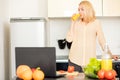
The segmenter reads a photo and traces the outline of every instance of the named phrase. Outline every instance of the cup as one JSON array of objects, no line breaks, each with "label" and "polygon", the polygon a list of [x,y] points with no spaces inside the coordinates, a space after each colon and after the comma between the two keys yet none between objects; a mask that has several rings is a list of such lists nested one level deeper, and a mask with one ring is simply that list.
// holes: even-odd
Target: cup
[{"label": "cup", "polygon": [[72,44],[72,42],[67,42],[67,46],[69,50],[70,49]]},{"label": "cup", "polygon": [[60,49],[64,49],[66,44],[66,40],[65,39],[62,39],[58,40],[58,45]]},{"label": "cup", "polygon": [[80,16],[80,15],[81,14],[77,13],[73,15],[72,18],[73,21],[77,20]]}]

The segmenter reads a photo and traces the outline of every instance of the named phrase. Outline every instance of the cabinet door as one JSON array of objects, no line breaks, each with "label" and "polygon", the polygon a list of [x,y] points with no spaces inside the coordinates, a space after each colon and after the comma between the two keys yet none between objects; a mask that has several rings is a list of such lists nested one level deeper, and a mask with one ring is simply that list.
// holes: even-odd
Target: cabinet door
[{"label": "cabinet door", "polygon": [[[78,10],[79,4],[82,0],[48,0],[48,17],[71,17],[74,12],[75,14]],[[94,8],[97,16],[102,16],[102,0],[89,0],[93,5]]]},{"label": "cabinet door", "polygon": [[120,16],[120,0],[103,0],[103,16]]},{"label": "cabinet door", "polygon": [[77,12],[78,8],[78,4],[79,4],[81,0],[48,0],[48,17],[70,17],[73,13]]},{"label": "cabinet door", "polygon": [[87,0],[91,2],[95,11],[97,17],[98,16],[102,16],[102,0]]}]

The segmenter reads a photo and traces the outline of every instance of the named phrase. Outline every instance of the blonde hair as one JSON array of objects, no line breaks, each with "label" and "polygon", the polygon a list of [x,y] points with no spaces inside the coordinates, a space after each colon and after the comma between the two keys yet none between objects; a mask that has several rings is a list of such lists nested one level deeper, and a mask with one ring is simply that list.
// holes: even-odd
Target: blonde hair
[{"label": "blonde hair", "polygon": [[95,20],[96,19],[95,12],[92,5],[89,1],[83,0],[85,1],[80,2],[79,6],[82,6],[85,12],[85,15],[82,20],[83,21],[87,23],[88,23]]}]

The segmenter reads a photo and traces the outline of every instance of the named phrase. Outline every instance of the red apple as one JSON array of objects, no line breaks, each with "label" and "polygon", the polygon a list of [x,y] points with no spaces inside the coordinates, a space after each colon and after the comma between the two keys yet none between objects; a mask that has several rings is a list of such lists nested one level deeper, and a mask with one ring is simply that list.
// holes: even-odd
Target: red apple
[{"label": "red apple", "polygon": [[66,70],[70,73],[74,72],[74,66],[68,66],[68,70]]}]

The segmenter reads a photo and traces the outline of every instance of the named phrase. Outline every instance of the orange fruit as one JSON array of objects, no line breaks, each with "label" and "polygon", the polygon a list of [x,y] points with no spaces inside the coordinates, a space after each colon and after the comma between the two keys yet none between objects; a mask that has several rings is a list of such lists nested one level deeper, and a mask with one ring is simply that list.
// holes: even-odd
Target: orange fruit
[{"label": "orange fruit", "polygon": [[43,71],[39,69],[36,69],[33,73],[33,79],[36,80],[43,80],[45,76]]},{"label": "orange fruit", "polygon": [[32,71],[30,70],[26,70],[25,72],[24,70],[24,74],[23,72],[21,78],[24,80],[32,80]]},{"label": "orange fruit", "polygon": [[[26,76],[24,76],[24,77],[28,77],[28,76],[29,75],[30,78],[29,79],[31,78],[32,74],[31,76],[31,72],[32,72],[30,67],[26,65],[19,65],[17,68],[16,73],[17,77],[23,79],[23,76],[24,75],[28,75]],[[27,73],[26,74],[26,72],[27,72]],[[29,73],[29,74],[28,74],[28,73]]]}]

